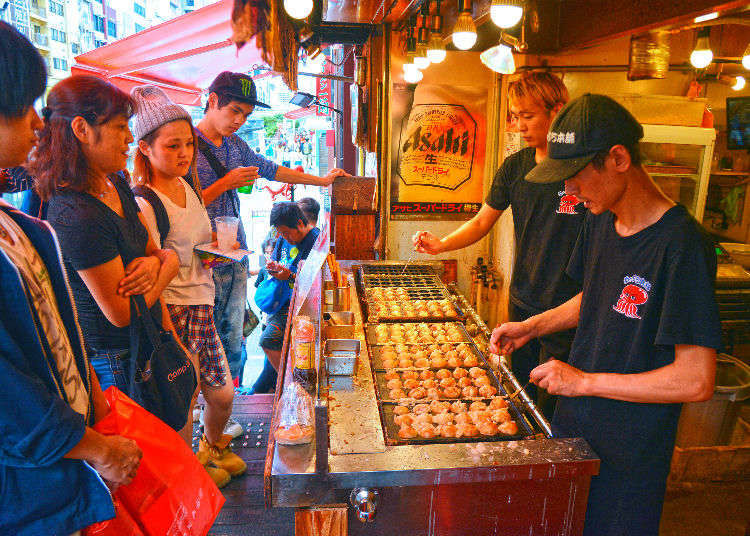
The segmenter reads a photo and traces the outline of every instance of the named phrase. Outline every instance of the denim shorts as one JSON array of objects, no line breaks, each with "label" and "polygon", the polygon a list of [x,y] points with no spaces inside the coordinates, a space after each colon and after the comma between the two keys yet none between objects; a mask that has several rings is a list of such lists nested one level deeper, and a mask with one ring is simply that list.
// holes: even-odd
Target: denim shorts
[{"label": "denim shorts", "polygon": [[91,348],[90,362],[97,375],[102,390],[106,390],[109,386],[114,385],[119,389],[125,393],[130,393],[129,386],[130,381],[128,365],[129,357],[129,349],[104,349],[100,350]]},{"label": "denim shorts", "polygon": [[266,324],[260,337],[259,344],[261,348],[272,350],[281,351],[283,344],[283,339],[287,321],[288,309],[287,305],[279,311],[270,316],[266,321]]}]

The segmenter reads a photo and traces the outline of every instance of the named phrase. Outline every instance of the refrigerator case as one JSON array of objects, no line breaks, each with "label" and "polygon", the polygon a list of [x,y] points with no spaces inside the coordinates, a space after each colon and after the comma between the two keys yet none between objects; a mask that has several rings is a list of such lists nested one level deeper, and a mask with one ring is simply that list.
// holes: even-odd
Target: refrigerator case
[{"label": "refrigerator case", "polygon": [[640,146],[643,165],[666,195],[676,202],[683,204],[698,221],[702,221],[705,208],[711,164],[716,135],[715,129],[709,128],[659,125],[643,125],[644,133]]}]

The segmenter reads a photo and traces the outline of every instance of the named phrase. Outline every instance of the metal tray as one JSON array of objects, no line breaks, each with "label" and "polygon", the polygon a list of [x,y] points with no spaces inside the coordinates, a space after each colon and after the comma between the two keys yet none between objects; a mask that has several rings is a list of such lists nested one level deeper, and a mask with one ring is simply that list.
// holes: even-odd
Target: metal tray
[{"label": "metal tray", "polygon": [[400,263],[396,264],[361,264],[361,269],[364,274],[386,274],[399,275],[403,274],[418,275],[435,275],[435,271],[433,267],[429,265],[419,264],[413,264]]},{"label": "metal tray", "polygon": [[[378,371],[386,371],[383,361],[382,353],[387,345],[379,345],[377,346],[370,346],[369,350],[373,370]],[[479,366],[486,369],[485,362],[477,348],[473,343],[443,343],[451,346],[453,350],[456,350],[460,344],[466,344],[472,353],[477,359],[478,365],[468,365],[463,362],[460,366],[464,368],[471,368],[471,366]],[[407,345],[411,354],[428,348],[432,345],[426,344],[418,344],[414,345]],[[405,369],[424,370],[413,366]],[[444,367],[452,370],[456,367],[451,367],[447,365]],[[438,370],[430,366],[429,369]],[[404,367],[396,367],[400,370]],[[431,350],[426,353],[430,354]],[[413,360],[415,357],[411,357]]]},{"label": "metal tray", "polygon": [[[459,322],[429,322],[419,319],[417,323],[426,323],[432,333],[438,327],[444,327],[450,325],[456,326],[460,335],[459,340],[429,341],[421,341],[404,340],[403,344],[431,344],[435,343],[442,344],[443,342],[452,343],[471,343],[472,340],[466,331],[464,325]],[[366,327],[366,338],[368,346],[379,346],[387,344],[398,344],[394,341],[390,342],[378,342],[376,335],[376,325],[369,323]],[[381,325],[393,326],[398,324],[396,323],[393,324],[389,323]],[[414,323],[403,323],[410,326]]]}]

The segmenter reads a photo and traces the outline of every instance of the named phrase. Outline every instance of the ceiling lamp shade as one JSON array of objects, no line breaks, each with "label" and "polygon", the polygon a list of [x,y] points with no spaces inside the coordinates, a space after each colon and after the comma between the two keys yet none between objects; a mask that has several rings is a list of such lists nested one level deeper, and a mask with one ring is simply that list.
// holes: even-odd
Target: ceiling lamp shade
[{"label": "ceiling lamp shade", "polygon": [[460,50],[468,50],[473,47],[477,40],[477,31],[472,16],[471,11],[462,11],[458,16],[452,35],[453,44]]},{"label": "ceiling lamp shade", "polygon": [[745,69],[750,70],[750,45],[749,43],[745,50],[742,57],[742,64]]},{"label": "ceiling lamp shade", "polygon": [[519,23],[523,15],[523,5],[522,0],[492,0],[490,11],[490,17],[494,24],[503,29],[511,28]]},{"label": "ceiling lamp shade", "polygon": [[310,14],[313,8],[313,0],[284,0],[284,8],[289,16],[295,19],[304,19]]},{"label": "ceiling lamp shade", "polygon": [[515,71],[515,65],[511,48],[503,44],[499,44],[486,50],[480,54],[480,61],[490,69],[501,74],[513,74]]},{"label": "ceiling lamp shade", "polygon": [[707,27],[699,31],[696,45],[690,56],[690,62],[696,69],[702,69],[708,66],[713,59],[713,53],[710,47],[709,37],[711,28]]}]

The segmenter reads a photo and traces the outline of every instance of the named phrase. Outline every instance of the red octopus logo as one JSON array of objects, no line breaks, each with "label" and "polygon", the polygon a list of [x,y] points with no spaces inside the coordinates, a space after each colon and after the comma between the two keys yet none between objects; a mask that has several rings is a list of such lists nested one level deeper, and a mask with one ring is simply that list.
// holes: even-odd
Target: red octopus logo
[{"label": "red octopus logo", "polygon": [[616,304],[613,309],[629,318],[638,319],[642,319],[638,314],[638,305],[644,304],[648,299],[648,292],[639,286],[634,284],[627,284],[624,288]]},{"label": "red octopus logo", "polygon": [[575,206],[581,202],[575,195],[569,194],[565,194],[562,192],[562,196],[560,200],[560,205],[556,212],[559,214],[577,214]]}]

